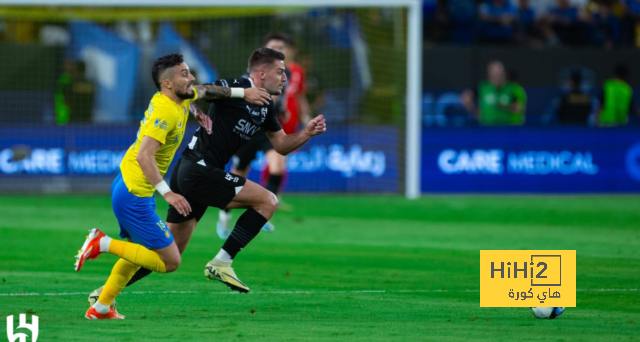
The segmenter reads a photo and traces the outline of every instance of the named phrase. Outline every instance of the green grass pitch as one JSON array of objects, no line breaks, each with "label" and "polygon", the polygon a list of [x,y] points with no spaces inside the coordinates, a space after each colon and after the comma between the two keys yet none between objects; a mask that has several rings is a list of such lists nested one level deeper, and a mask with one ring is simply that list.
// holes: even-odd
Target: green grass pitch
[{"label": "green grass pitch", "polygon": [[[5,316],[28,312],[40,316],[39,341],[205,341],[370,340],[497,341],[543,340],[562,341],[639,341],[640,333],[640,197],[457,196],[427,197],[413,201],[393,196],[288,196],[284,199],[295,211],[276,213],[274,233],[261,233],[234,261],[237,275],[252,288],[249,295],[232,293],[220,283],[208,281],[203,277],[203,267],[222,245],[215,232],[218,209],[210,209],[193,236],[180,268],[173,274],[154,274],[130,287],[118,297],[119,311],[127,317],[125,321],[88,321],[83,318],[88,293],[104,283],[116,258],[108,254],[87,263],[79,274],[73,271],[74,255],[89,228],[98,227],[114,237],[118,231],[108,196],[1,196],[0,249],[0,341],[5,339]],[[479,253],[480,249],[577,249],[577,304],[557,320],[537,320],[524,308],[479,308]],[[167,205],[158,198],[158,213],[165,218]]]}]

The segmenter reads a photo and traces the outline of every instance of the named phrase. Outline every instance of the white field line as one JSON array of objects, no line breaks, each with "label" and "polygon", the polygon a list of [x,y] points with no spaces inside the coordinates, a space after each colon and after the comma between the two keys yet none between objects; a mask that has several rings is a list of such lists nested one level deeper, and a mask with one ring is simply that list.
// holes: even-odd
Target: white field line
[{"label": "white field line", "polygon": [[[249,293],[256,295],[306,295],[329,294],[346,294],[381,293],[391,294],[398,293],[479,293],[479,289],[451,290],[442,289],[426,290],[415,289],[417,290],[360,290],[308,291],[263,291],[265,292],[256,291]],[[219,292],[195,291],[123,291],[122,295],[131,294],[197,294],[222,295],[237,295],[240,293],[231,291]],[[64,296],[87,295],[90,291],[85,292],[49,293],[41,293],[35,292],[25,293],[0,293],[0,297],[21,296]],[[603,288],[598,289],[577,289],[577,292],[638,292],[639,288],[620,289],[610,288],[612,289]]]}]

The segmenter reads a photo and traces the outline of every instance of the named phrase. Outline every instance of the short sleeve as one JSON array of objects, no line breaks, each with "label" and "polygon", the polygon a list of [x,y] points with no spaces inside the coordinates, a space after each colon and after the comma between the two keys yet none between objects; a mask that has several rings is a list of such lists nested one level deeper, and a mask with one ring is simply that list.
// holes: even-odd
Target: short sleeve
[{"label": "short sleeve", "polygon": [[274,102],[272,100],[269,104],[267,116],[263,126],[266,130],[274,132],[278,131],[282,129],[282,127],[280,123],[277,118],[277,114],[275,108]]},{"label": "short sleeve", "polygon": [[144,125],[143,136],[149,136],[163,144],[165,144],[168,133],[176,124],[177,117],[174,112],[168,106],[162,106],[154,109],[149,118]]},{"label": "short sleeve", "polygon": [[520,102],[526,102],[527,99],[526,92],[520,85],[516,84],[514,91],[516,99]]}]

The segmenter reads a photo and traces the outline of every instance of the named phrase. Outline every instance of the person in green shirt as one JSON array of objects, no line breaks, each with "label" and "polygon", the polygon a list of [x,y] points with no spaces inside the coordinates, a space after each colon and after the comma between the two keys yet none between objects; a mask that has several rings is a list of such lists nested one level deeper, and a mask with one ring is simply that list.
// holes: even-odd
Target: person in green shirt
[{"label": "person in green shirt", "polygon": [[524,125],[526,104],[527,98],[525,90],[516,82],[508,80],[505,68],[502,62],[498,61],[493,61],[489,63],[487,68],[488,80],[480,82],[477,92],[477,106],[474,97],[473,91],[465,91],[461,96],[461,101],[465,108],[475,115],[479,120],[482,125]]},{"label": "person in green shirt", "polygon": [[597,112],[597,117],[596,121],[598,126],[605,127],[611,127],[615,126],[626,125],[628,121],[628,114],[633,111],[633,90],[627,82],[629,74],[629,70],[627,66],[623,64],[617,64],[614,69],[614,77],[605,81],[599,98],[600,102],[600,108]]}]

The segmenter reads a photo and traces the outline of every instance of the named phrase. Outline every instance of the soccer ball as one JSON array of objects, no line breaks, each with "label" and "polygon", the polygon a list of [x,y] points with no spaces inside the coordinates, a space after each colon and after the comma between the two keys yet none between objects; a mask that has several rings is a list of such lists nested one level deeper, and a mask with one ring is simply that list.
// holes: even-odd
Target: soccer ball
[{"label": "soccer ball", "polygon": [[537,318],[542,319],[554,319],[563,314],[565,307],[530,307],[530,310],[533,315]]},{"label": "soccer ball", "polygon": [[[97,301],[100,295],[101,291],[97,291],[99,290],[97,289],[90,293],[90,294],[88,298],[88,303],[90,307],[94,305]],[[110,307],[117,313],[117,309],[116,311],[117,305],[115,298]]]}]

